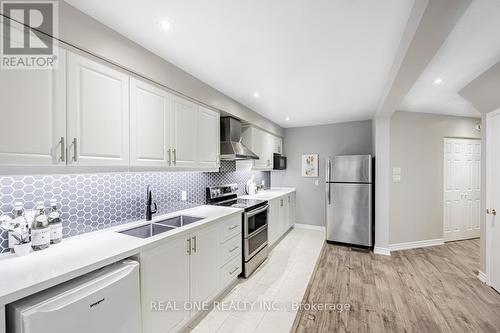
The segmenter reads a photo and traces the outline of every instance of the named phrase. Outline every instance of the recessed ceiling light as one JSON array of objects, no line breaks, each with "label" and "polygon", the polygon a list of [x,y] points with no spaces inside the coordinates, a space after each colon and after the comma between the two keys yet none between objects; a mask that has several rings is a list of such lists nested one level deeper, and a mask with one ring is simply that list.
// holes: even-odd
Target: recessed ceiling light
[{"label": "recessed ceiling light", "polygon": [[170,21],[166,20],[161,20],[160,22],[159,20],[159,25],[160,29],[166,31],[170,31],[172,29],[172,25]]},{"label": "recessed ceiling light", "polygon": [[437,78],[434,82],[434,84],[441,84],[443,81],[443,79],[441,78]]},{"label": "recessed ceiling light", "polygon": [[290,117],[286,117],[285,119],[286,121],[290,121]]},{"label": "recessed ceiling light", "polygon": [[254,98],[259,98],[259,94],[260,93],[256,92],[253,94]]}]

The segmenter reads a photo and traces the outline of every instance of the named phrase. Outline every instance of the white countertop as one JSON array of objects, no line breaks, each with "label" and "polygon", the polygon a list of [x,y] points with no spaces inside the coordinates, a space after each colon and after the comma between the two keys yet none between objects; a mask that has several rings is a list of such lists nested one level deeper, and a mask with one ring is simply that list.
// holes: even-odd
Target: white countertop
[{"label": "white countertop", "polygon": [[254,195],[246,195],[240,197],[242,198],[250,199],[271,200],[283,196],[296,191],[296,189],[291,187],[273,187],[268,189],[259,191]]},{"label": "white countertop", "polygon": [[64,239],[61,243],[52,245],[47,249],[31,253],[22,257],[8,254],[0,257],[0,306],[69,280],[115,262],[137,254],[146,249],[154,247],[167,239],[189,233],[192,229],[207,225],[221,218],[243,213],[243,209],[215,206],[201,206],[154,217],[153,222],[182,214],[205,218],[203,220],[145,239],[138,238],[116,232],[149,223],[143,220]]}]

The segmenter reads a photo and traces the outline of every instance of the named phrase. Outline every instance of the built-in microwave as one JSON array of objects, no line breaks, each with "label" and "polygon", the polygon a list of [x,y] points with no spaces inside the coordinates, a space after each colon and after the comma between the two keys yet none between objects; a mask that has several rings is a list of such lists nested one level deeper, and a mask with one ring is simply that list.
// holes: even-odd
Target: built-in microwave
[{"label": "built-in microwave", "polygon": [[286,157],[281,155],[282,154],[274,154],[274,164],[273,169],[278,170],[285,170],[287,165],[287,159]]}]

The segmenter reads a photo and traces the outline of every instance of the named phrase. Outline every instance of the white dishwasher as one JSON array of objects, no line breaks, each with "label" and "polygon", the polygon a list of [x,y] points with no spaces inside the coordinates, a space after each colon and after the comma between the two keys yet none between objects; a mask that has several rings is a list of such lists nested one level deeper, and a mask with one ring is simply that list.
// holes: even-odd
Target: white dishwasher
[{"label": "white dishwasher", "polygon": [[12,333],[136,333],[141,332],[141,316],[139,278],[139,263],[131,260],[124,260],[93,272],[13,303],[7,306],[7,332]]}]

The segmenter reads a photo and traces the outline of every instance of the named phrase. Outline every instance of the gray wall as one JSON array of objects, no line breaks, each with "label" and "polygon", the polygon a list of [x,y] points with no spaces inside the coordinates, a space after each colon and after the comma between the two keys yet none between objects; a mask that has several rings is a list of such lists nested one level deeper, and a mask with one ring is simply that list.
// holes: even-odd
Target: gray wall
[{"label": "gray wall", "polygon": [[211,107],[231,114],[243,120],[279,136],[283,136],[283,129],[278,125],[215,89],[169,62],[151,52],[63,1],[59,1],[59,39],[83,51],[90,53],[135,73],[154,82]]},{"label": "gray wall", "polygon": [[[288,166],[286,171],[275,171],[271,173],[271,184],[276,187],[283,186],[297,187],[297,223],[325,226],[325,173],[324,166],[326,157],[344,154],[370,154],[372,150],[372,129],[371,120],[354,122],[285,129],[284,146],[284,152],[288,159]],[[301,176],[301,156],[305,153],[319,153],[319,178],[305,178]],[[315,185],[315,180],[318,180],[318,186]]]},{"label": "gray wall", "polygon": [[406,112],[397,111],[391,119],[391,143],[390,147],[391,155],[391,170],[395,167],[402,167],[402,179],[400,183],[391,183],[390,190],[390,244],[436,239],[443,238],[443,141],[445,137],[466,138],[481,138],[481,133],[475,129],[475,125],[481,122],[481,119]]}]

